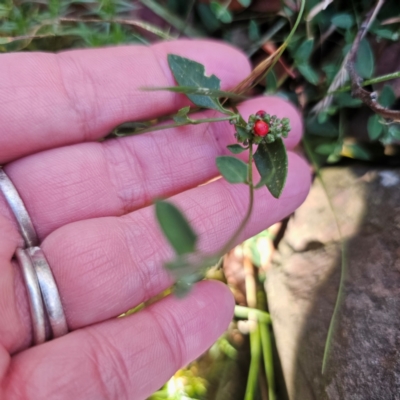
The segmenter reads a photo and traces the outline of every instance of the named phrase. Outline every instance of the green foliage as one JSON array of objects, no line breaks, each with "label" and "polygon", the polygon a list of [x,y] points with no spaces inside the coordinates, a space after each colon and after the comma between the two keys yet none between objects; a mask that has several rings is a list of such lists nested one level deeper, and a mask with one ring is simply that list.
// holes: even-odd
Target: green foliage
[{"label": "green foliage", "polygon": [[375,62],[374,61],[374,56],[371,47],[369,43],[366,39],[363,39],[360,44],[357,56],[356,68],[359,74],[363,78],[370,78],[374,71]]},{"label": "green foliage", "polygon": [[383,130],[383,124],[381,123],[379,115],[375,114],[371,116],[370,116],[368,120],[367,128],[369,136],[371,140],[375,140],[379,138]]},{"label": "green foliage", "polygon": [[197,236],[184,216],[172,203],[165,201],[159,200],[155,202],[156,215],[158,222],[162,231],[177,254],[181,255],[194,252],[196,248]]},{"label": "green foliage", "polygon": [[[209,77],[205,76],[205,69],[203,65],[199,63],[177,55],[169,54],[168,57],[168,62],[171,70],[178,84],[185,87],[203,88],[215,90],[220,90],[220,80],[214,74]],[[196,105],[200,107],[214,109],[218,111],[226,113],[226,111],[222,106],[218,98],[209,96],[207,95],[187,94],[187,97]]]},{"label": "green foliage", "polygon": [[391,86],[389,85],[385,85],[382,90],[380,94],[378,99],[380,104],[385,107],[389,107],[393,106],[396,100],[396,96]]},{"label": "green foliage", "polygon": [[301,44],[295,52],[293,56],[295,60],[297,68],[304,78],[310,83],[314,85],[318,83],[319,79],[319,75],[311,65],[310,63],[310,59],[314,46],[314,39],[308,39]]},{"label": "green foliage", "polygon": [[355,23],[355,21],[353,15],[349,13],[338,13],[333,16],[331,20],[332,24],[338,27],[339,28],[346,29],[350,29]]},{"label": "green foliage", "polygon": [[288,163],[286,149],[281,138],[277,138],[273,143],[259,145],[257,150],[254,155],[255,164],[262,180],[257,185],[257,187],[266,186],[270,192],[275,198],[279,198],[286,183]]},{"label": "green foliage", "polygon": [[232,22],[233,18],[232,13],[228,10],[227,6],[222,4],[217,1],[211,1],[210,6],[217,19],[221,21],[223,23],[228,24]]},{"label": "green foliage", "polygon": [[229,150],[234,154],[239,154],[245,151],[248,148],[243,147],[239,144],[232,144],[234,145],[229,145],[227,146],[228,150]]},{"label": "green foliage", "polygon": [[247,179],[248,171],[247,164],[235,157],[227,156],[221,156],[216,158],[217,167],[221,174],[228,182],[233,183],[247,183]]},{"label": "green foliage", "polygon": [[184,107],[179,110],[178,111],[173,118],[174,121],[178,124],[184,124],[188,122],[189,121],[188,114],[190,110],[190,106],[186,106],[188,107]]},{"label": "green foliage", "polygon": [[249,33],[249,39],[252,41],[256,41],[260,39],[260,32],[259,27],[256,21],[254,20],[250,20],[248,29]]}]

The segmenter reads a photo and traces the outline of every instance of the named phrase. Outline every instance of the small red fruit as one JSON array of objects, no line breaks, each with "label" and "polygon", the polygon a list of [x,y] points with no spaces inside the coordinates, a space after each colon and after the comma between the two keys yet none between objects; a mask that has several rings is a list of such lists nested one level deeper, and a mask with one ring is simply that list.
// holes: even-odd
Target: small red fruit
[{"label": "small red fruit", "polygon": [[261,120],[259,120],[255,123],[254,127],[254,131],[255,135],[261,136],[265,136],[268,134],[269,130],[269,125],[265,122]]},{"label": "small red fruit", "polygon": [[262,118],[266,115],[266,111],[262,110],[259,110],[255,115],[260,117]]}]

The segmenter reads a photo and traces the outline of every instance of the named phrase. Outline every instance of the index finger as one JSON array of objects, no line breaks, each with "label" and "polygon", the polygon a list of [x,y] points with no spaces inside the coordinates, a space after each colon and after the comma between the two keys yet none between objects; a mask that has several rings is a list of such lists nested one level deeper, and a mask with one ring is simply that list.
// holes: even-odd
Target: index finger
[{"label": "index finger", "polygon": [[221,80],[222,89],[230,89],[250,73],[250,65],[244,54],[226,44],[204,40],[180,40],[160,43],[149,47],[141,46],[127,46],[111,48],[69,51],[57,54],[35,53],[18,53],[1,55],[0,72],[2,79],[0,85],[0,164],[46,149],[81,142],[95,140],[104,136],[116,126],[127,121],[150,119],[165,114],[171,113],[189,103],[184,95],[162,91],[152,92],[145,92],[139,88],[149,86],[171,86],[176,85],[167,63],[167,54],[174,53],[200,62],[205,65],[207,75],[216,74]]}]

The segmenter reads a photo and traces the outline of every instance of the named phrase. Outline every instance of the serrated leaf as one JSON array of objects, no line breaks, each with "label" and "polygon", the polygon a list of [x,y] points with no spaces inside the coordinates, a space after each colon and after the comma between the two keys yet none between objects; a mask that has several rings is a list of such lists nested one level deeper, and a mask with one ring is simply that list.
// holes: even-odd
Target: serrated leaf
[{"label": "serrated leaf", "polygon": [[385,107],[390,107],[395,103],[396,99],[396,95],[390,85],[386,84],[383,88],[379,96],[378,100],[381,105]]},{"label": "serrated leaf", "polygon": [[356,69],[359,74],[362,78],[369,78],[373,75],[374,69],[374,56],[371,47],[369,43],[365,38],[360,43],[359,48],[357,54],[356,65]]},{"label": "serrated leaf", "polygon": [[352,15],[348,13],[340,13],[333,16],[331,20],[332,24],[340,28],[347,29],[351,28],[354,25],[355,21],[353,15]]},{"label": "serrated leaf", "polygon": [[254,155],[255,164],[261,176],[261,182],[266,185],[270,192],[275,198],[279,198],[282,193],[286,182],[288,167],[288,160],[285,146],[281,138],[277,138],[273,143],[259,145],[257,150]]},{"label": "serrated leaf", "polygon": [[196,247],[197,237],[186,218],[172,203],[160,200],[155,202],[156,216],[162,231],[170,244],[178,255],[181,255],[194,252]]},{"label": "serrated leaf", "polygon": [[248,148],[245,148],[241,146],[238,144],[234,144],[232,145],[228,145],[227,148],[234,154],[239,154],[245,151]]},{"label": "serrated leaf", "polygon": [[[208,76],[210,77],[205,76],[205,68],[202,64],[177,55],[168,54],[168,60],[169,66],[177,82],[180,86],[189,87],[205,88],[215,90],[220,90],[220,80],[214,75]],[[203,95],[189,94],[185,95],[196,105],[203,108],[210,108],[225,113],[226,111],[219,102],[218,98]]]},{"label": "serrated leaf", "polygon": [[383,129],[383,125],[384,124],[380,123],[380,119],[379,115],[375,114],[370,117],[369,117],[367,126],[368,134],[371,140],[375,140],[379,138]]},{"label": "serrated leaf", "polygon": [[216,158],[217,167],[223,177],[230,183],[247,183],[247,173],[248,171],[247,164],[235,157],[227,156],[221,156]]}]

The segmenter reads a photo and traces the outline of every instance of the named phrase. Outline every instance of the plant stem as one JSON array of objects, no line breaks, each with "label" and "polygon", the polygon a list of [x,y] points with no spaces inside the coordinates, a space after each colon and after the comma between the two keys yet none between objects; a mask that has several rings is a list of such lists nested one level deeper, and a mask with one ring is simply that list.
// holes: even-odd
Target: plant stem
[{"label": "plant stem", "polygon": [[237,117],[237,115],[231,115],[231,116],[216,118],[208,118],[195,120],[189,119],[189,123],[181,124],[175,123],[150,126],[146,128],[136,130],[132,132],[120,134],[115,134],[118,136],[122,136],[137,135],[155,131],[190,125],[197,125],[203,123],[217,122],[235,120]]},{"label": "plant stem", "polygon": [[251,357],[249,373],[248,377],[246,390],[244,398],[246,400],[253,400],[256,398],[255,394],[258,380],[258,376],[260,360],[261,350],[261,339],[259,323],[255,317],[254,321],[257,325],[254,330],[250,332],[250,337]]},{"label": "plant stem", "polygon": [[234,120],[238,117],[236,115],[234,116],[231,115],[231,116],[216,118],[208,118],[196,120],[189,119],[191,124],[195,125],[208,122],[216,122],[225,121]]},{"label": "plant stem", "polygon": [[263,323],[267,323],[270,324],[271,322],[271,318],[269,313],[265,311],[260,310],[242,306],[235,306],[234,315],[238,318],[249,318],[249,313],[253,313],[257,316],[257,320]]},{"label": "plant stem", "polygon": [[333,340],[333,335],[336,329],[336,326],[339,310],[344,298],[344,289],[347,266],[346,259],[346,247],[339,220],[326,186],[317,162],[311,149],[308,140],[303,136],[302,142],[307,155],[315,169],[316,174],[321,183],[324,192],[327,198],[329,206],[332,212],[339,235],[341,251],[341,266],[339,287],[334,308],[330,322],[326,339],[321,370],[323,376],[325,374]]},{"label": "plant stem", "polygon": [[[374,84],[383,82],[394,79],[400,78],[400,71],[384,75],[378,77],[363,81],[361,84],[362,87]],[[345,92],[351,90],[351,87],[352,86],[348,85],[331,92],[326,93],[329,95],[331,94],[335,94]]]},{"label": "plant stem", "polygon": [[219,252],[219,257],[220,257],[229,251],[235,244],[239,236],[250,219],[253,208],[254,200],[254,193],[253,174],[253,170],[252,166],[253,160],[253,142],[249,140],[249,147],[248,170],[248,175],[249,197],[249,205],[246,214],[241,223],[237,229],[232,236]]},{"label": "plant stem", "polygon": [[268,386],[268,400],[276,400],[275,391],[274,369],[273,360],[272,343],[271,334],[269,330],[270,329],[268,325],[260,322],[259,326],[260,330],[262,349],[265,369]]}]

